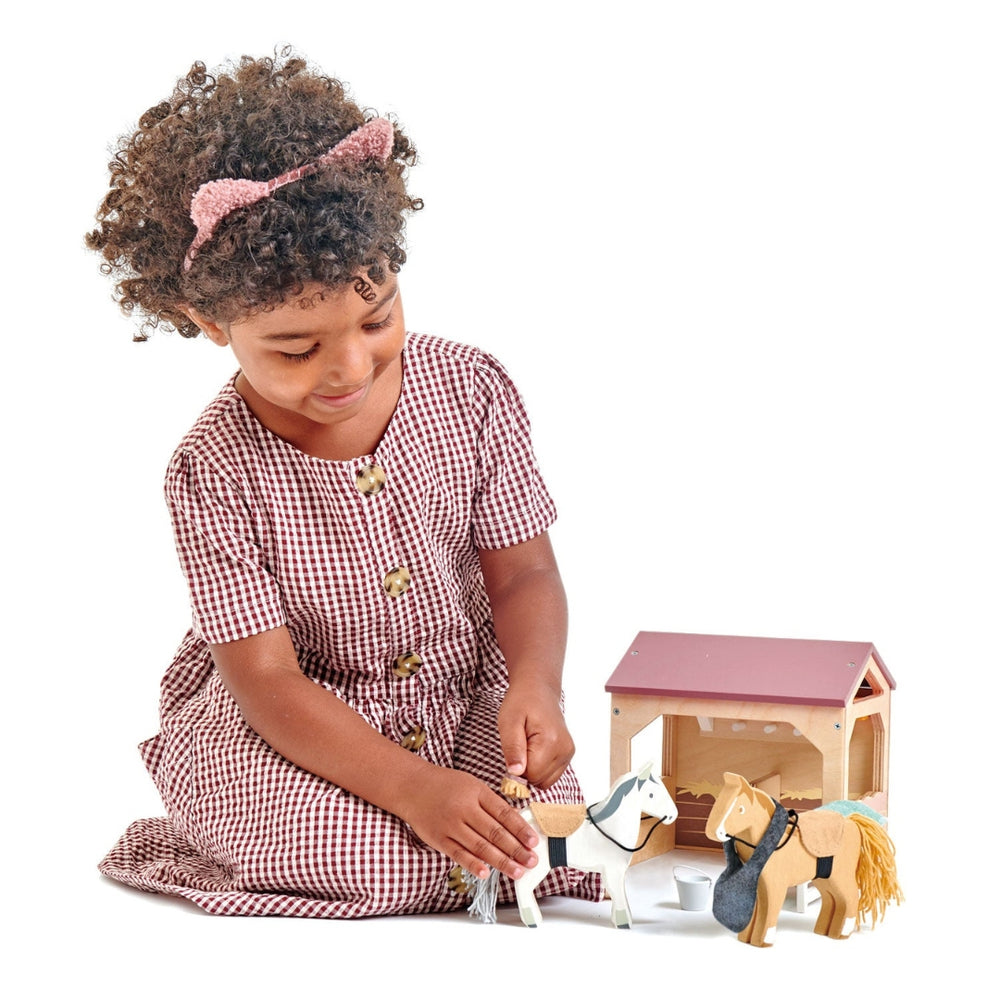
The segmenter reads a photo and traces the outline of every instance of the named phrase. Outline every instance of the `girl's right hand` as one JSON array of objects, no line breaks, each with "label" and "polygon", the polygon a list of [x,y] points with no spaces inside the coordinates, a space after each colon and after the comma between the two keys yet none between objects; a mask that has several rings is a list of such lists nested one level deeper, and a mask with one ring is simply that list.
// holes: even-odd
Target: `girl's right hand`
[{"label": "girl's right hand", "polygon": [[396,812],[427,845],[443,853],[475,876],[485,879],[491,866],[514,880],[538,863],[533,849],[538,843],[538,836],[529,824],[503,799],[492,791],[482,782],[465,772],[429,765],[415,789],[413,798]]}]

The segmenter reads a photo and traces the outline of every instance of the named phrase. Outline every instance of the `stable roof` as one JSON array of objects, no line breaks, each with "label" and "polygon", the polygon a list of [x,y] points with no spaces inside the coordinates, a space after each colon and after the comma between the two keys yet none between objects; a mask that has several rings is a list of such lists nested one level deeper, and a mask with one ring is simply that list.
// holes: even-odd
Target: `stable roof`
[{"label": "stable roof", "polygon": [[755,702],[845,706],[855,698],[873,659],[886,683],[894,689],[896,685],[872,643],[652,632],[640,632],[607,682],[606,689],[610,693]]}]

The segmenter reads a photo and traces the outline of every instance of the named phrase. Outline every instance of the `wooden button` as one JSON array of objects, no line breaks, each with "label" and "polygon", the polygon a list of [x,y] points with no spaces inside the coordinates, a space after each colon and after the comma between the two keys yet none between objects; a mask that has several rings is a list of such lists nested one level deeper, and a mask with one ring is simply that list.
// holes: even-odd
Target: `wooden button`
[{"label": "wooden button", "polygon": [[400,566],[391,570],[386,575],[383,582],[386,593],[392,597],[397,597],[402,595],[409,588],[411,581],[410,574],[406,567]]},{"label": "wooden button", "polygon": [[414,726],[402,739],[400,745],[405,749],[414,752],[420,749],[426,740],[426,731],[419,726]]},{"label": "wooden button", "polygon": [[407,652],[397,657],[392,671],[399,677],[404,679],[410,677],[418,671],[422,665],[422,660],[420,656],[413,652]]},{"label": "wooden button", "polygon": [[373,464],[364,467],[356,473],[356,487],[361,494],[368,496],[373,496],[378,494],[386,484],[386,475],[383,469],[377,465]]}]

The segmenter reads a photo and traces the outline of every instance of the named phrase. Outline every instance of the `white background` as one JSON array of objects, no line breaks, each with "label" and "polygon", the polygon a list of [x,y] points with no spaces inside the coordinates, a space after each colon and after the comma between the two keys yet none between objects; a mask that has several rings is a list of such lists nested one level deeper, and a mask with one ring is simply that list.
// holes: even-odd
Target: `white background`
[{"label": "white background", "polygon": [[[530,991],[522,973],[556,969],[565,992],[669,990],[681,982],[763,997],[787,982],[817,996],[891,988],[916,971],[927,984],[958,984],[981,957],[986,921],[976,915],[998,810],[992,782],[997,683],[997,361],[999,21],[993,3],[519,3],[241,4],[237,15],[178,0],[120,9],[85,1],[62,13],[29,14],[6,77],[4,190],[7,308],[4,355],[7,690],[6,905],[15,925],[6,975],[33,981],[25,996],[55,996],[92,983],[107,997],[162,996],[184,982],[192,996],[344,989],[449,996]],[[187,904],[131,893],[100,879],[94,866],[131,819],[161,810],[133,746],[156,730],[157,683],[187,623],[186,601],[159,489],[171,449],[234,366],[218,347],[164,335],[136,345],[82,241],[105,185],[109,144],[198,57],[211,65],[287,41],[348,84],[361,104],[396,114],[422,154],[410,186],[428,205],[412,222],[403,286],[409,327],[475,343],[499,354],[523,389],[534,422],[537,451],[562,515],[553,532],[572,607],[572,639],[565,681],[579,774],[590,799],[608,787],[608,676],[639,629],[874,641],[897,681],[891,742],[891,815],[907,902],[873,932],[829,943],[791,925],[770,952],[747,948],[643,889],[632,934],[613,932],[603,907],[555,904],[544,927],[529,933],[509,913],[492,929],[461,915],[339,923],[208,918]]]}]

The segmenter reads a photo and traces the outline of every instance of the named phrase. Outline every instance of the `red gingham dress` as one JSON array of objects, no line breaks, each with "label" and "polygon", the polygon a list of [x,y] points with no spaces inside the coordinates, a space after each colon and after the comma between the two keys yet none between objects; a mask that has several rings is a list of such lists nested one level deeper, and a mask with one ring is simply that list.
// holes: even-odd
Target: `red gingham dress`
[{"label": "red gingham dress", "polygon": [[[404,348],[402,393],[389,427],[374,454],[341,463],[307,456],[259,424],[230,382],[185,437],[170,463],[165,487],[181,563],[189,583],[194,621],[161,685],[160,733],[139,748],[164,801],[168,817],[135,821],[100,865],[102,873],[136,888],[186,897],[214,914],[343,917],[450,910],[467,906],[470,898],[453,887],[451,860],[421,843],[403,821],[284,759],[249,727],[213,667],[209,646],[287,625],[305,674],[352,706],[369,724],[392,740],[420,744],[414,751],[433,763],[469,771],[497,790],[504,771],[495,718],[507,683],[504,662],[495,638],[476,549],[507,547],[538,535],[554,521],[555,509],[535,466],[527,419],[519,395],[499,363],[475,348],[411,333]],[[553,870],[538,891],[599,899],[600,880],[565,868]],[[543,801],[581,802],[577,781],[569,770],[552,789],[534,794]],[[513,885],[502,879],[500,900],[512,899]]]}]

